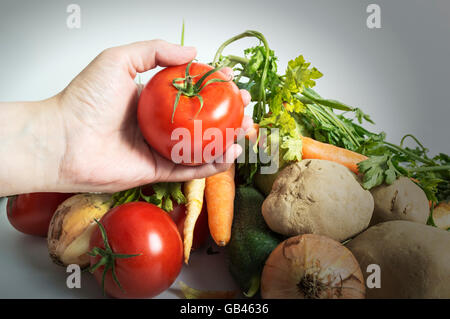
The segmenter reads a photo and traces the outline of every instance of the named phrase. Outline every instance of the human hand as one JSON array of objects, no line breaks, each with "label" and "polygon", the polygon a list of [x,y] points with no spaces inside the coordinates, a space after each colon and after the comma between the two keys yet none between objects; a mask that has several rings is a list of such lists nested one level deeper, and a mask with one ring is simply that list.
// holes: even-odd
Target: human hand
[{"label": "human hand", "polygon": [[[232,145],[224,155],[224,161],[194,167],[190,166],[177,165],[161,156],[147,145],[139,129],[136,112],[139,93],[139,87],[134,81],[136,74],[161,66],[180,65],[193,60],[197,51],[192,47],[183,47],[160,40],[153,40],[107,49],[99,55],[59,94],[55,97],[63,124],[65,147],[59,165],[58,184],[56,188],[74,192],[112,192],[158,181],[182,181],[209,176],[227,169],[242,150],[239,145]],[[241,126],[245,131],[252,126],[250,117],[245,117]],[[245,106],[250,102],[249,92],[242,90],[242,96]],[[221,71],[231,75],[231,68]]]}]

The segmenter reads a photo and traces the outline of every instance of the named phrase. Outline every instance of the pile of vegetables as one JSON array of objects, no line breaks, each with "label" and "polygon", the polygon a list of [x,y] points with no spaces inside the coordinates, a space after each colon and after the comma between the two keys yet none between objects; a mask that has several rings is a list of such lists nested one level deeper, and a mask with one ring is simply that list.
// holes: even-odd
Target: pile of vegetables
[{"label": "pile of vegetables", "polygon": [[[398,176],[405,176],[413,179],[425,192],[428,198],[435,203],[448,200],[450,196],[450,156],[442,153],[430,158],[427,149],[411,134],[405,135],[398,145],[387,141],[385,133],[370,132],[361,125],[366,122],[374,124],[369,115],[364,113],[360,108],[350,106],[338,101],[321,97],[313,88],[323,73],[306,62],[302,55],[290,60],[284,74],[278,74],[275,52],[269,48],[267,40],[261,33],[254,31],[247,31],[224,42],[218,50],[212,64],[232,67],[235,73],[235,83],[241,88],[249,90],[255,105],[252,118],[262,128],[279,128],[278,144],[280,151],[280,167],[290,162],[311,158],[331,160],[343,164],[353,171],[363,174],[363,188],[370,189],[384,183],[391,184]],[[246,49],[243,56],[222,55],[226,46],[244,37],[254,37],[260,40],[261,45]],[[240,165],[238,172],[245,183],[251,183],[261,163],[245,163]],[[404,146],[406,139],[410,139],[418,145],[414,149]],[[334,149],[331,145],[339,147]]]},{"label": "pile of vegetables", "polygon": [[[262,296],[290,298],[349,298],[350,295],[336,294],[331,280],[341,272],[347,275],[360,269],[350,263],[334,265],[333,255],[345,250],[342,244],[336,243],[334,249],[327,248],[327,241],[334,240],[349,245],[364,269],[369,263],[362,258],[381,252],[390,241],[382,245],[377,243],[390,238],[372,229],[396,222],[392,228],[401,233],[407,230],[411,221],[420,224],[444,242],[450,244],[450,233],[435,228],[436,224],[434,210],[439,207],[439,226],[447,231],[449,211],[443,212],[450,198],[450,157],[442,153],[430,158],[427,149],[411,134],[404,136],[398,145],[387,141],[385,133],[374,133],[363,127],[364,122],[374,124],[370,117],[360,109],[332,99],[323,98],[313,88],[322,74],[300,55],[289,62],[283,75],[278,73],[276,56],[263,35],[255,31],[247,31],[224,42],[217,51],[212,66],[230,66],[235,72],[235,84],[249,91],[255,104],[253,114],[255,129],[266,128],[268,133],[255,131],[246,147],[247,159],[252,158],[259,152],[278,164],[278,172],[270,175],[262,173],[267,161],[246,161],[237,165],[238,184],[256,187],[267,196],[260,209],[255,207],[263,216],[271,231],[287,237],[286,242],[307,243],[308,234],[318,235],[314,244],[298,250],[298,256],[289,257],[282,243],[272,252],[264,267]],[[392,254],[383,260],[383,255],[370,259],[371,263],[382,264],[387,288],[372,294],[372,289],[367,297],[449,297],[449,280],[441,278],[447,287],[434,280],[432,275],[418,278],[414,273],[421,267],[426,272],[448,272],[449,250],[436,248],[431,264],[424,262],[414,266],[417,259],[424,260],[424,255],[414,260],[392,248]],[[388,293],[390,280],[400,271],[410,277],[403,282],[396,281],[396,292],[409,285],[418,288],[428,279],[441,288],[421,294]],[[256,37],[261,44],[245,50],[243,56],[223,55],[224,49],[230,44],[244,37]],[[402,241],[398,248],[409,252],[414,247],[428,247],[432,245],[429,238],[420,238],[422,243]],[[360,274],[356,283],[353,297],[358,297],[357,291],[364,291],[364,281]],[[363,249],[358,246],[358,239],[366,233],[372,234]],[[408,139],[417,144],[415,148],[405,146]],[[404,263],[405,267],[398,269],[388,264]],[[310,257],[310,249],[317,249],[314,257]],[[285,265],[281,256],[290,261]]]},{"label": "pile of vegetables", "polygon": [[[209,158],[195,158],[195,151],[205,151],[206,142],[194,134],[196,118],[203,123],[202,134],[207,128],[216,127],[224,133],[227,127],[236,128],[242,123],[243,108],[238,89],[248,90],[254,103],[253,114],[254,128],[244,139],[244,161],[238,161],[225,172],[202,179],[140,186],[113,194],[83,194],[57,195],[57,200],[47,211],[40,230],[31,229],[23,217],[27,212],[18,208],[21,195],[8,201],[8,216],[13,226],[23,232],[47,237],[50,256],[57,263],[63,265],[75,263],[92,272],[106,293],[117,298],[152,297],[168,288],[176,279],[184,263],[188,265],[191,251],[202,246],[210,235],[217,246],[224,246],[229,270],[245,297],[282,298],[449,298],[450,246],[450,157],[443,153],[430,157],[425,147],[412,135],[406,135],[398,145],[387,141],[385,133],[373,133],[362,126],[374,121],[360,109],[319,95],[313,88],[322,74],[300,55],[289,62],[283,74],[279,73],[276,56],[263,35],[256,31],[246,31],[223,42],[209,65],[192,62],[186,65],[166,68],[157,74],[144,89],[139,102],[138,119],[146,141],[163,156],[171,160],[175,144],[170,138],[172,130],[181,127],[187,129],[194,148],[181,151],[181,164],[196,165],[208,162]],[[225,47],[244,37],[254,37],[260,41],[259,45],[244,50],[243,56],[224,55]],[[186,298],[233,298],[234,292],[200,291],[179,283]],[[380,289],[366,288],[367,267],[373,264],[381,266],[383,282]],[[234,136],[218,142],[210,151],[213,157],[219,157],[234,140]],[[233,68],[235,76],[231,81],[218,71],[225,67]],[[276,162],[276,173],[264,174],[264,168]],[[144,124],[153,118],[159,118],[157,127]],[[415,149],[404,145],[408,139],[416,144]]]}]

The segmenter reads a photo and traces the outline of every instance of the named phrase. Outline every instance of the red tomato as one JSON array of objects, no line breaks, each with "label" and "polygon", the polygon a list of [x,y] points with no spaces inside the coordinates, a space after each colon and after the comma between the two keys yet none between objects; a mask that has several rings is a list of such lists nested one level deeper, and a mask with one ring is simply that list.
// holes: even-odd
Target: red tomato
[{"label": "red tomato", "polygon": [[7,204],[7,217],[12,226],[21,232],[26,234],[46,237],[51,219],[57,208],[62,202],[73,195],[68,193],[28,193],[9,197]]},{"label": "red tomato", "polygon": [[[203,88],[199,93],[203,99],[204,103],[201,111],[199,97],[182,95],[174,113],[174,105],[178,91],[173,85],[173,80],[177,78],[185,78],[187,64],[178,66],[168,67],[157,73],[148,83],[141,93],[138,106],[138,122],[144,137],[149,144],[164,157],[177,163],[192,165],[202,164],[213,159],[204,156],[203,151],[216,157],[222,155],[229,146],[234,143],[235,138],[234,134],[226,134],[226,128],[238,129],[241,125],[244,112],[244,107],[240,91],[233,81],[211,83]],[[195,76],[191,82],[198,81],[204,73],[213,69],[206,64],[192,63],[189,71],[191,76]],[[174,149],[174,153],[185,157],[176,159],[171,156],[172,148],[181,141],[189,142],[189,149],[180,150]],[[184,139],[179,136],[175,136],[173,141],[171,137],[173,131],[178,128],[185,128],[190,135]],[[203,83],[204,84],[211,79],[229,80],[224,74],[219,71],[208,76]],[[204,136],[204,132],[212,127],[222,135]],[[217,147],[211,144],[206,151],[207,144],[214,143]],[[197,126],[194,130],[194,119],[201,122],[195,121]],[[177,84],[187,83],[182,81]]]},{"label": "red tomato", "polygon": [[[148,298],[156,296],[171,286],[182,268],[183,248],[182,241],[175,224],[166,212],[154,205],[142,202],[131,202],[114,208],[104,215],[100,221],[106,231],[109,244],[113,252],[117,254],[141,254],[138,256],[115,259],[115,272],[123,290],[114,282],[111,269],[107,271],[104,284],[105,292],[116,298]],[[90,239],[90,251],[95,247],[105,248],[100,229],[96,228]],[[101,284],[104,266],[100,266],[94,273],[97,280]],[[101,258],[96,256],[90,259],[91,266],[96,264]]]},{"label": "red tomato", "polygon": [[[208,238],[209,234],[209,228],[208,223],[206,206],[204,201],[204,204],[202,210],[196,222],[194,230],[192,248],[194,250],[199,248],[203,246]],[[183,238],[184,223],[186,218],[186,209],[185,205],[174,204],[174,209],[170,214],[172,218],[176,224],[179,232],[182,238]]]}]

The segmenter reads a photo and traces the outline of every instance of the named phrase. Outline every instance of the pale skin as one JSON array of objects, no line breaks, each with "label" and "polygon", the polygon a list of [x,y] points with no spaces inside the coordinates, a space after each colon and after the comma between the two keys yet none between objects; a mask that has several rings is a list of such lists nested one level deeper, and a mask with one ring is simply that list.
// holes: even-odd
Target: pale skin
[{"label": "pale skin", "polygon": [[[33,102],[14,102],[0,103],[0,196],[34,192],[114,192],[145,184],[164,181],[183,181],[209,176],[227,169],[242,151],[241,147],[236,144],[229,147],[223,156],[223,160],[199,166],[189,166],[177,165],[161,156],[147,145],[139,129],[136,113],[139,91],[139,87],[134,80],[137,74],[160,66],[183,65],[196,57],[196,50],[192,47],[183,47],[160,40],[150,40],[107,49],[100,54],[60,93],[46,100]],[[250,117],[244,117],[242,127],[245,132],[253,125]],[[250,102],[250,96],[247,91],[241,90],[244,106]],[[231,69],[221,70],[231,76]]]}]

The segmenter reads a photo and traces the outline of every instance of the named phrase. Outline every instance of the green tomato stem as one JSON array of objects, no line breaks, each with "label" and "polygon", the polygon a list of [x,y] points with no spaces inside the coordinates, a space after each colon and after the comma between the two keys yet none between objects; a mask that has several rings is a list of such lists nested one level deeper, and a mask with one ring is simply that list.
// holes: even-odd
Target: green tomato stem
[{"label": "green tomato stem", "polygon": [[[206,78],[216,72],[220,71],[224,66],[220,66],[215,68],[209,71],[204,73],[198,81],[194,85],[193,80],[193,76],[191,76],[189,70],[191,65],[194,61],[190,61],[187,65],[185,72],[185,78],[176,78],[172,81],[172,85],[178,90],[177,94],[175,98],[171,119],[171,123],[175,122],[174,121],[175,112],[179,103],[182,94],[183,95],[189,97],[197,97],[200,102],[200,107],[198,111],[194,117],[195,118],[202,109],[204,104],[202,96],[199,94],[202,89],[210,84],[217,82],[226,82],[230,80],[214,79],[208,80],[204,85],[203,83]],[[182,81],[182,84],[177,83]]]},{"label": "green tomato stem", "polygon": [[103,292],[105,295],[105,281],[106,273],[111,269],[114,280],[121,290],[124,292],[117,278],[115,271],[115,259],[120,258],[127,258],[136,257],[142,254],[117,254],[113,252],[109,244],[109,243],[105,228],[103,226],[97,219],[94,219],[98,226],[104,243],[105,249],[102,249],[98,247],[95,247],[87,254],[94,257],[100,255],[101,259],[95,264],[90,267],[89,272],[94,273],[99,267],[103,266],[102,279],[101,283]]}]

